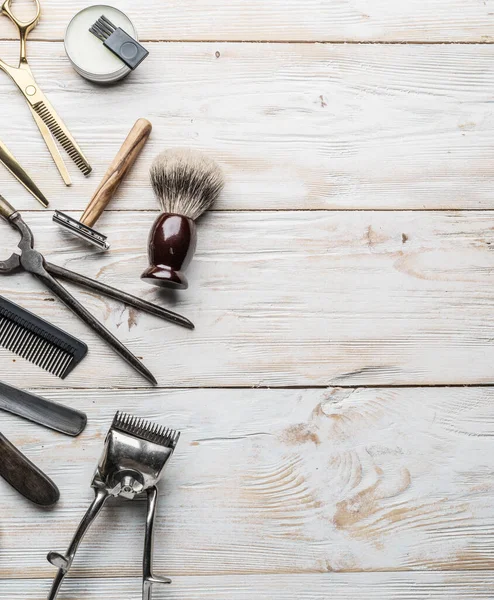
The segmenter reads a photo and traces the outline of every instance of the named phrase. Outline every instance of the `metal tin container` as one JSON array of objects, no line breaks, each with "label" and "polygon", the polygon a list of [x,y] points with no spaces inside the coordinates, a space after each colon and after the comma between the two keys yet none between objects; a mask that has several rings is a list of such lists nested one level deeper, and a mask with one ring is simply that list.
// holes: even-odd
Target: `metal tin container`
[{"label": "metal tin container", "polygon": [[120,10],[112,6],[101,4],[87,7],[74,16],[67,27],[64,40],[66,54],[74,68],[81,76],[93,82],[104,84],[109,84],[125,78],[131,71],[123,62],[104,46],[102,42],[88,30],[103,14],[118,27],[120,27],[138,41],[137,31],[128,17]]}]

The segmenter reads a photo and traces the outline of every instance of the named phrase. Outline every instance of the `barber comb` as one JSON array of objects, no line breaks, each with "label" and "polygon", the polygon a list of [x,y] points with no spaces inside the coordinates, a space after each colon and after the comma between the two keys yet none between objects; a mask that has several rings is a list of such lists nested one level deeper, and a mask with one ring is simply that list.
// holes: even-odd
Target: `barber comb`
[{"label": "barber comb", "polygon": [[143,600],[152,600],[152,589],[154,585],[171,583],[171,579],[154,576],[152,569],[153,534],[155,522],[158,494],[157,484],[163,474],[164,469],[176,446],[180,433],[147,420],[121,412],[117,412],[106,438],[103,451],[91,484],[95,491],[95,498],[82,520],[66,553],[50,552],[47,557],[49,562],[59,568],[47,600],[56,600],[64,579],[70,569],[79,546],[85,534],[109,498],[114,497],[122,497],[130,500],[143,493],[147,493],[147,511],[143,563],[143,581],[142,596]]},{"label": "barber comb", "polygon": [[87,345],[76,338],[5,298],[0,295],[0,346],[12,352],[51,373],[63,379],[79,364],[89,351]]}]

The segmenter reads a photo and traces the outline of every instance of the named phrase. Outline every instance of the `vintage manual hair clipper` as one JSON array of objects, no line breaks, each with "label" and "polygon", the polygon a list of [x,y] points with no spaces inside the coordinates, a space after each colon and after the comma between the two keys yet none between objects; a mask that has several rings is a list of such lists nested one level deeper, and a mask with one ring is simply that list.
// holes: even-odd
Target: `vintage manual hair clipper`
[{"label": "vintage manual hair clipper", "polygon": [[161,477],[165,466],[172,454],[178,441],[180,433],[152,422],[118,411],[106,438],[103,452],[98,464],[91,486],[95,489],[95,498],[82,520],[65,555],[50,551],[47,557],[50,563],[59,568],[49,595],[48,600],[56,599],[62,583],[71,566],[78,548],[85,534],[109,498],[118,496],[131,499],[142,493],[147,493],[148,508],[146,523],[143,563],[143,600],[151,600],[153,584],[171,584],[171,579],[154,576],[152,570],[153,533],[158,497],[157,484]]}]

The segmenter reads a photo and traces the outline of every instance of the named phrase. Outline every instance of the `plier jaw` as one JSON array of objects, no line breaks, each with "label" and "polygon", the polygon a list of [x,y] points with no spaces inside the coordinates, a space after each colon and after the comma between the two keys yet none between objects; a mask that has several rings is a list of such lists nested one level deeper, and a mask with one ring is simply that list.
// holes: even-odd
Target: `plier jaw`
[{"label": "plier jaw", "polygon": [[[30,229],[23,220],[19,212],[14,209],[10,205],[5,199],[0,196],[0,215],[15,229],[20,233],[21,237],[18,246],[22,252],[32,250],[34,246],[34,237]],[[0,261],[0,273],[5,274],[17,271],[23,267],[21,255],[13,253],[10,258],[4,261]]]},{"label": "plier jaw", "polygon": [[21,269],[21,264],[20,255],[13,253],[11,257],[4,261],[0,261],[0,274],[6,274],[13,273]]}]

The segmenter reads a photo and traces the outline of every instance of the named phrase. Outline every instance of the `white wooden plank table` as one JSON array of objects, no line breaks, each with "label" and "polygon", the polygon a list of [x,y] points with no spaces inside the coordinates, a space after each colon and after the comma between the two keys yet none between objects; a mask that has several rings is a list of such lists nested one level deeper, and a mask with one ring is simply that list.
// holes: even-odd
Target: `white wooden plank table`
[{"label": "white wooden plank table", "polygon": [[[76,0],[42,0],[43,19],[27,47],[35,76],[93,163],[94,174],[86,180],[72,167],[74,187],[64,188],[25,105],[6,76],[0,77],[1,135],[50,198],[52,207],[79,215],[136,118],[143,116],[154,122],[152,138],[97,227],[109,235],[113,250],[104,255],[63,234],[6,171],[0,169],[1,193],[21,209],[48,259],[178,310],[196,322],[190,333],[78,288],[73,291],[158,376],[159,386],[153,390],[28,275],[0,279],[0,292],[89,342],[91,355],[63,382],[0,349],[0,378],[88,412],[88,429],[76,441],[3,414],[0,429],[59,484],[63,498],[54,510],[37,510],[0,480],[0,595],[7,600],[37,600],[46,597],[54,571],[45,558],[47,550],[64,550],[93,494],[88,486],[114,412],[120,408],[180,429],[183,434],[163,485],[156,543],[156,569],[174,580],[155,599],[187,600],[308,599],[461,600],[494,597],[494,324],[494,185],[494,2],[490,0],[343,1],[219,0],[118,2],[130,14],[151,53],[136,73],[117,86],[102,89],[81,79],[71,68],[63,50],[63,31],[70,17],[87,3]],[[208,151],[224,168],[228,183],[215,209],[199,221],[199,242],[187,292],[170,295],[143,284],[138,277],[146,265],[146,237],[158,208],[148,182],[149,163],[158,151],[177,144]],[[107,508],[83,544],[60,598],[139,600],[144,508],[140,500]],[[0,19],[0,56],[16,56],[15,33],[6,19]],[[0,243],[2,256],[11,250],[16,235],[2,224]]]}]

